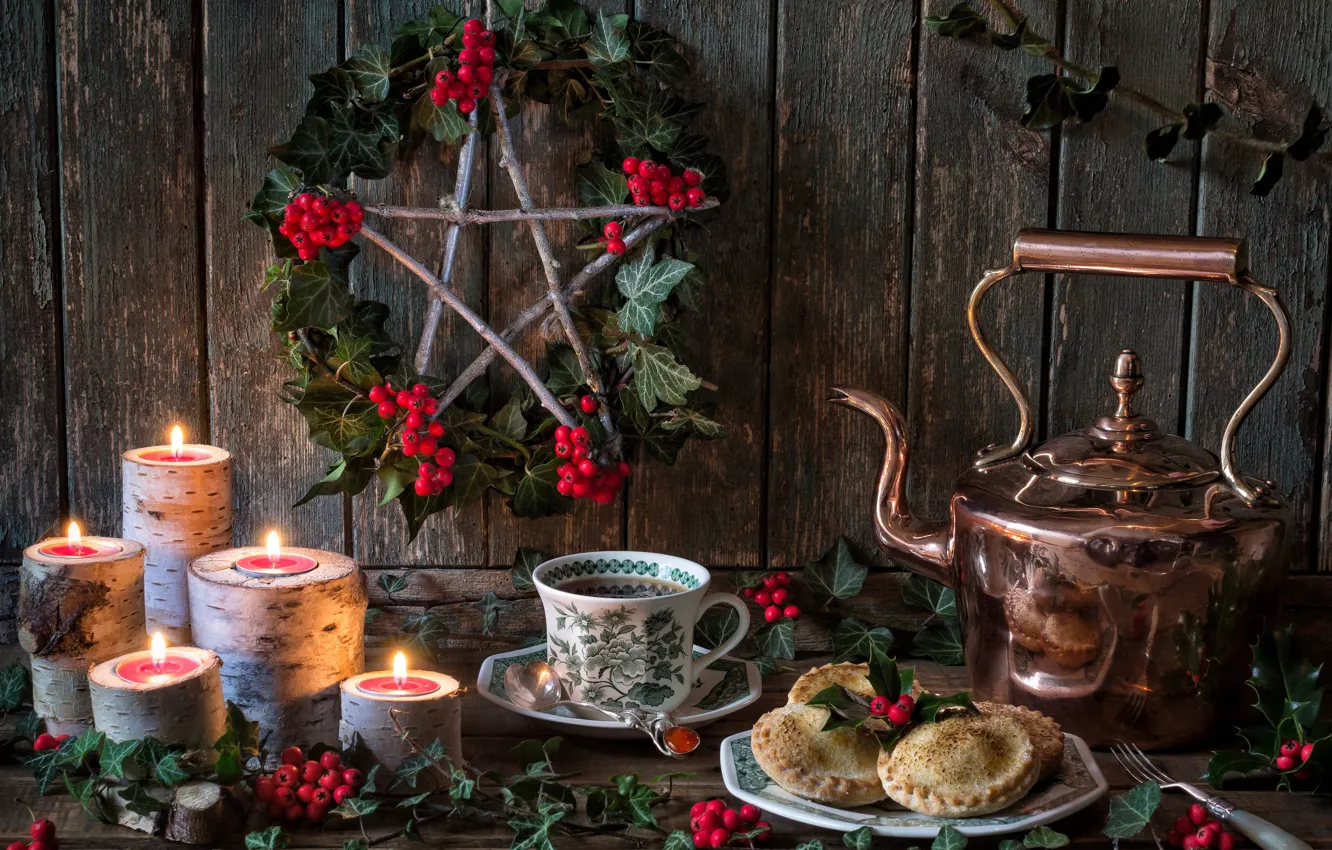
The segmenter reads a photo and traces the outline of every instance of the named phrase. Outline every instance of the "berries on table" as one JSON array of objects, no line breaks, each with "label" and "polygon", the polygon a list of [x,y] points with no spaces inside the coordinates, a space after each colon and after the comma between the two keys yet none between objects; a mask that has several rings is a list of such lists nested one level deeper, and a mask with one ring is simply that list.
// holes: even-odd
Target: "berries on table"
[{"label": "berries on table", "polygon": [[1190,808],[1187,815],[1176,818],[1166,838],[1170,846],[1187,850],[1234,850],[1234,837],[1226,831],[1221,823],[1210,816],[1202,804],[1195,803]]},{"label": "berries on table", "polygon": [[1200,803],[1192,803],[1188,811],[1188,816],[1191,822],[1196,826],[1200,826],[1207,821],[1208,815],[1206,807]]},{"label": "berries on table", "polygon": [[751,842],[766,842],[771,836],[771,825],[761,820],[762,812],[753,804],[745,804],[737,809],[729,808],[721,798],[696,802],[690,809],[690,828],[695,848],[717,848],[729,846],[751,846]]},{"label": "berries on table", "polygon": [[33,748],[35,752],[40,752],[57,749],[59,744],[55,737],[47,733],[43,732],[36,737],[33,744]]}]

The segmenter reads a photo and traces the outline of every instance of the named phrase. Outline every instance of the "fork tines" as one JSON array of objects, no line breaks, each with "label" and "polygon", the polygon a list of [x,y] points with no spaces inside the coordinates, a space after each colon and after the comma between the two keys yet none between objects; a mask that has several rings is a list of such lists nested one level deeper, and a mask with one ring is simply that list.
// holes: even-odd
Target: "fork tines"
[{"label": "fork tines", "polygon": [[1171,783],[1175,781],[1154,765],[1136,745],[1122,742],[1110,746],[1111,751],[1124,769],[1138,783],[1155,782],[1162,785]]}]

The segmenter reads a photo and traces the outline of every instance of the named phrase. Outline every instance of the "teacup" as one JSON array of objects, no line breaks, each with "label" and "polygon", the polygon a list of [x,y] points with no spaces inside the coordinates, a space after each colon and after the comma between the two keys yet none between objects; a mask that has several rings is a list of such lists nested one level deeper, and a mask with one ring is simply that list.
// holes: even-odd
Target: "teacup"
[{"label": "teacup", "polygon": [[[710,574],[702,565],[681,558],[644,552],[611,551],[571,555],[546,561],[533,570],[533,580],[544,607],[549,659],[571,699],[621,707],[641,707],[664,712],[678,708],[686,700],[699,673],[742,641],[750,623],[747,605],[735,594],[708,593]],[[705,610],[719,604],[732,606],[739,615],[739,627],[725,642],[696,659],[692,657],[695,626]]]}]

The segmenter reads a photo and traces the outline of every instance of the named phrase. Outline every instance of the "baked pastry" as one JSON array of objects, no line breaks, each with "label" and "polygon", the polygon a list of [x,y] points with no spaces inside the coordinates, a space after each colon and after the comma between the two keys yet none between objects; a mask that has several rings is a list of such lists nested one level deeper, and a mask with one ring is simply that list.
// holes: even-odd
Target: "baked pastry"
[{"label": "baked pastry", "polygon": [[1051,718],[1039,712],[1029,708],[994,702],[977,702],[976,707],[984,714],[1007,716],[1018,722],[1030,737],[1040,762],[1039,780],[1043,780],[1053,775],[1062,767],[1064,748],[1064,735],[1060,726]]},{"label": "baked pastry", "polygon": [[821,731],[829,715],[829,709],[798,704],[789,704],[764,714],[754,726],[751,747],[756,761],[769,777],[786,791],[799,797],[843,808],[852,808],[882,801],[886,795],[877,770],[880,747],[874,735],[864,728],[844,728],[825,732]]},{"label": "baked pastry", "polygon": [[1101,635],[1097,625],[1075,613],[1061,611],[1050,614],[1046,619],[1041,633],[1045,655],[1061,667],[1074,669],[1087,665],[1099,655],[1101,647]]},{"label": "baked pastry", "polygon": [[1043,652],[1045,648],[1043,637],[1043,631],[1046,618],[1033,596],[1018,588],[1013,588],[1005,594],[1003,608],[1006,622],[1015,641],[1031,652]]},{"label": "baked pastry", "polygon": [[[874,696],[874,690],[868,679],[868,664],[844,662],[813,668],[798,678],[788,693],[788,704],[802,704],[807,702],[824,689],[832,685],[839,685],[847,690],[870,699]],[[911,693],[914,698],[918,698],[922,689],[918,680],[914,680]]]},{"label": "baked pastry", "polygon": [[950,718],[938,722],[921,724],[905,735],[891,751],[879,754],[878,773],[888,797],[913,811],[936,817],[973,817],[999,811],[1020,799],[1038,779],[1041,763],[1031,739],[1018,720],[994,713]]}]

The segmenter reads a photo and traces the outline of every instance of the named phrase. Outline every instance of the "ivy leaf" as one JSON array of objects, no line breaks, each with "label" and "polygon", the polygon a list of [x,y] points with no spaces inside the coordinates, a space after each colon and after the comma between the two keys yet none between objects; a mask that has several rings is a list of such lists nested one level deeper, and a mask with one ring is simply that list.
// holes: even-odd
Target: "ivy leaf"
[{"label": "ivy leaf", "polygon": [[931,845],[931,850],[963,850],[967,845],[968,839],[950,825],[945,824],[941,828]]},{"label": "ivy leaf", "polygon": [[1287,146],[1286,152],[1294,161],[1303,161],[1322,147],[1328,135],[1330,128],[1318,104],[1312,104],[1303,122],[1301,135]]},{"label": "ivy leaf", "polygon": [[1202,104],[1188,103],[1183,110],[1187,120],[1182,134],[1184,138],[1191,140],[1200,140],[1212,129],[1217,125],[1223,116],[1223,111],[1217,104],[1208,102]]},{"label": "ivy leaf", "polygon": [[557,489],[559,477],[557,471],[563,461],[544,446],[525,467],[510,503],[511,510],[516,517],[537,518],[559,513],[564,503]]},{"label": "ivy leaf", "polygon": [[28,693],[28,674],[22,663],[14,662],[0,669],[0,713],[5,713],[13,711],[23,705]]},{"label": "ivy leaf", "polygon": [[1113,67],[1103,67],[1092,86],[1085,89],[1080,88],[1078,83],[1068,77],[1052,74],[1037,75],[1028,79],[1026,90],[1026,105],[1020,123],[1029,129],[1038,131],[1049,129],[1070,118],[1075,118],[1083,122],[1089,121],[1108,104],[1109,93],[1119,84],[1119,71]]},{"label": "ivy leaf", "polygon": [[544,11],[555,25],[563,29],[565,34],[571,39],[583,39],[592,33],[592,27],[587,17],[586,11],[574,0],[547,0]]},{"label": "ivy leaf", "polygon": [[1025,846],[1022,840],[1014,839],[1005,839],[999,843],[999,850],[1022,850]]},{"label": "ivy leaf", "polygon": [[113,821],[106,811],[106,803],[101,795],[102,783],[97,777],[90,777],[79,780],[72,779],[68,774],[63,774],[62,778],[66,788],[72,797],[80,803],[84,810],[100,821],[109,823]]},{"label": "ivy leaf", "polygon": [[142,740],[132,740],[121,742],[115,742],[106,738],[99,756],[100,776],[106,779],[121,780],[125,779],[124,768],[124,763],[127,758],[132,760],[142,746]]},{"label": "ivy leaf", "polygon": [[607,65],[622,61],[628,57],[630,47],[629,42],[621,28],[614,25],[610,19],[599,9],[597,19],[588,42],[583,46],[589,59],[595,65]]},{"label": "ivy leaf", "polygon": [[1257,177],[1251,187],[1250,194],[1256,196],[1266,196],[1280,180],[1284,171],[1284,154],[1277,152],[1271,152],[1264,158]]},{"label": "ivy leaf", "polygon": [[381,805],[381,801],[367,798],[362,796],[344,798],[342,803],[330,810],[329,814],[336,814],[345,819],[359,818],[377,811]]},{"label": "ivy leaf", "polygon": [[498,614],[503,609],[509,607],[512,603],[499,598],[493,591],[487,591],[480,599],[471,605],[480,611],[482,616],[481,625],[482,634],[491,635],[497,626]]},{"label": "ivy leaf", "polygon": [[285,291],[274,305],[272,331],[282,333],[308,328],[331,329],[346,318],[351,310],[353,297],[345,284],[334,280],[329,268],[324,262],[314,261],[301,264],[293,268]]},{"label": "ivy leaf", "polygon": [[458,457],[453,467],[454,481],[451,488],[455,513],[482,498],[486,490],[498,479],[500,474],[497,468],[473,455],[464,453]]},{"label": "ivy leaf", "polygon": [[541,563],[547,560],[546,556],[538,550],[530,548],[518,548],[515,554],[511,570],[511,578],[514,589],[520,591],[531,591],[536,589],[532,577],[533,570]]},{"label": "ivy leaf", "polygon": [[403,799],[397,803],[397,808],[410,808],[423,802],[431,796],[431,792],[425,792]]},{"label": "ivy leaf", "polygon": [[844,846],[853,850],[870,850],[872,843],[872,833],[868,827],[861,827],[853,831],[844,833],[843,838],[843,842]]},{"label": "ivy leaf", "polygon": [[623,203],[628,193],[627,178],[620,170],[610,168],[600,161],[592,161],[578,166],[576,179],[581,206],[594,206],[615,205]]},{"label": "ivy leaf", "polygon": [[291,138],[280,144],[269,148],[269,152],[283,162],[300,170],[306,182],[314,184],[331,182],[340,176],[329,136],[329,126],[326,120],[318,116],[307,116],[298,125]]},{"label": "ivy leaf", "polygon": [[739,628],[739,614],[728,605],[719,605],[708,609],[695,625],[695,642],[706,649],[713,649],[725,642]]},{"label": "ivy leaf", "polygon": [[1028,21],[1024,18],[1018,24],[1013,33],[1007,34],[991,31],[990,36],[990,42],[1000,49],[1007,51],[1019,49],[1031,56],[1045,56],[1050,49],[1050,42],[1041,36],[1032,33],[1027,30]]},{"label": "ivy leaf", "polygon": [[106,738],[105,734],[90,726],[78,736],[67,741],[68,747],[62,745],[59,751],[60,755],[59,762],[60,766],[75,769],[80,769],[88,756],[100,751]]},{"label": "ivy leaf", "polygon": [[695,436],[704,439],[724,439],[727,435],[726,427],[696,410],[685,408],[676,408],[671,413],[671,417],[660,422],[661,428],[670,433],[687,431]]},{"label": "ivy leaf", "polygon": [[1177,145],[1183,124],[1170,124],[1151,131],[1145,136],[1145,148],[1148,158],[1158,162],[1164,162]]},{"label": "ivy leaf", "polygon": [[[316,375],[302,390],[293,388],[293,395],[289,400],[306,420],[311,438],[315,443],[340,452],[349,450],[356,439],[381,434],[384,426],[373,404],[366,399],[358,399],[333,379]],[[344,492],[351,489],[348,484],[343,484]]]},{"label": "ivy leaf", "polygon": [[581,389],[585,383],[583,372],[576,355],[569,345],[561,343],[547,343],[546,360],[549,373],[546,384],[553,394],[559,397],[571,395]]},{"label": "ivy leaf", "polygon": [[616,275],[617,287],[626,300],[618,314],[618,323],[621,328],[649,336],[653,334],[661,312],[661,305],[680,282],[695,266],[668,256],[654,263],[654,253],[650,246],[645,248],[633,262],[623,265]]},{"label": "ivy leaf", "polygon": [[814,839],[797,845],[796,850],[825,850],[821,840],[817,839]]},{"label": "ivy leaf", "polygon": [[869,569],[857,562],[845,538],[839,537],[837,543],[818,560],[809,564],[803,573],[803,580],[815,595],[829,599],[847,599],[853,597],[861,591]]},{"label": "ivy leaf", "polygon": [[463,20],[442,6],[437,5],[430,7],[427,20],[412,20],[404,23],[397,28],[398,37],[410,37],[416,39],[421,50],[441,44]]},{"label": "ivy leaf", "polygon": [[1129,838],[1139,833],[1147,824],[1159,805],[1162,794],[1160,786],[1155,783],[1147,783],[1138,786],[1123,794],[1112,797],[1103,833],[1110,838]]},{"label": "ivy leaf", "polygon": [[1070,842],[1069,837],[1045,825],[1040,825],[1028,833],[1023,840],[1023,846],[1027,848],[1045,848],[1045,850],[1053,850],[1067,846]]},{"label": "ivy leaf", "polygon": [[408,648],[434,659],[438,657],[439,643],[449,632],[446,621],[439,614],[429,611],[410,614],[404,621],[403,630],[408,635],[407,642]]},{"label": "ivy leaf", "polygon": [[670,350],[659,345],[630,343],[629,354],[635,370],[633,384],[645,409],[649,412],[655,409],[659,401],[671,405],[684,405],[687,401],[686,393],[700,388],[702,381],[683,364],[678,362]]},{"label": "ivy leaf", "polygon": [[918,632],[913,640],[912,649],[913,654],[926,656],[941,664],[955,666],[963,664],[965,660],[963,636],[959,624],[954,620],[938,620],[927,625]]},{"label": "ivy leaf", "polygon": [[903,584],[903,601],[908,604],[931,612],[942,617],[957,618],[955,591],[939,582],[928,579],[912,572]]},{"label": "ivy leaf", "polygon": [[834,628],[832,636],[835,655],[834,663],[867,660],[875,648],[886,654],[890,649],[893,639],[891,631],[884,627],[870,627],[853,617],[844,619]]},{"label": "ivy leaf", "polygon": [[[120,799],[127,810],[144,817],[170,812],[170,805],[149,791],[142,783],[136,781],[116,790],[115,794]],[[170,792],[158,791],[164,795]]]},{"label": "ivy leaf", "polygon": [[257,213],[281,216],[294,193],[301,187],[302,182],[300,176],[290,168],[282,166],[269,172],[265,177],[263,185],[252,201],[249,209]]},{"label": "ivy leaf", "polygon": [[683,81],[688,74],[689,68],[674,39],[666,32],[638,21],[628,22],[626,27],[631,44],[631,50],[635,65],[642,76],[664,87],[672,87]]},{"label": "ivy leaf", "polygon": [[361,99],[368,102],[381,102],[388,96],[390,87],[389,75],[391,64],[389,56],[375,42],[360,46],[342,65],[352,80]]},{"label": "ivy leaf", "polygon": [[376,583],[378,587],[390,596],[395,593],[400,592],[407,588],[407,579],[402,575],[383,573],[378,578]]},{"label": "ivy leaf", "polygon": [[436,141],[450,145],[456,145],[461,138],[475,129],[458,111],[455,102],[449,101],[442,106],[436,106],[429,96],[420,96],[412,109],[411,118],[412,128],[421,130],[430,134]]},{"label": "ivy leaf", "polygon": [[168,788],[181,784],[190,778],[189,773],[183,767],[180,753],[169,753],[156,762],[153,771],[154,779],[161,785]]},{"label": "ivy leaf", "polygon": [[679,830],[674,830],[666,838],[663,846],[663,850],[694,850],[695,846],[691,835],[685,831]]},{"label": "ivy leaf", "polygon": [[943,16],[926,16],[925,23],[930,30],[943,37],[963,39],[985,34],[987,27],[985,19],[969,3],[957,3]]},{"label": "ivy leaf", "polygon": [[248,833],[245,838],[245,850],[282,850],[289,846],[289,837],[281,827],[273,826],[263,831]]},{"label": "ivy leaf", "polygon": [[768,623],[762,627],[755,633],[754,638],[760,653],[777,659],[794,660],[794,621],[788,618],[774,622]]}]

